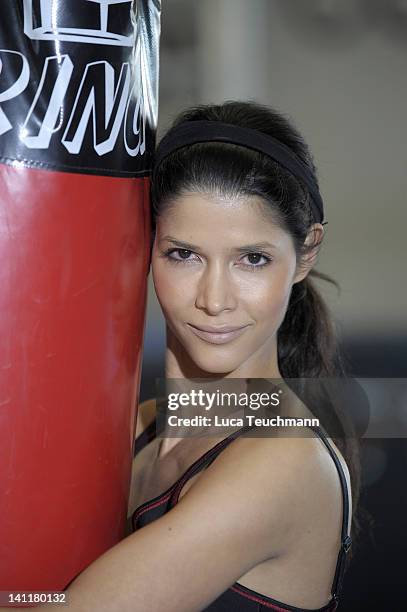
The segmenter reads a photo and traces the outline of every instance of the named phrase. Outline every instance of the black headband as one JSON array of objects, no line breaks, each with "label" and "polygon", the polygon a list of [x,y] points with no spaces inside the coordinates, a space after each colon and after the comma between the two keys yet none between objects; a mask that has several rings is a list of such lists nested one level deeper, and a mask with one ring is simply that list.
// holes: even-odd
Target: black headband
[{"label": "black headband", "polygon": [[322,199],[313,174],[303,162],[286,146],[276,139],[257,130],[216,121],[199,120],[185,122],[172,129],[161,141],[155,153],[155,166],[161,163],[163,159],[176,150],[192,144],[217,141],[243,146],[265,154],[279,163],[305,184],[312,198],[311,202],[316,221],[322,223],[324,215]]}]

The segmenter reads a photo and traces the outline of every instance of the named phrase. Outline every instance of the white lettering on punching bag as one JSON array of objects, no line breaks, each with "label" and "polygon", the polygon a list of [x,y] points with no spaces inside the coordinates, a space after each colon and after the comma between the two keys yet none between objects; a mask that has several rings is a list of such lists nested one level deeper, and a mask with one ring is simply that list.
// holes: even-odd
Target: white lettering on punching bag
[{"label": "white lettering on punching bag", "polygon": [[[129,93],[130,77],[129,64],[123,64],[116,88],[114,86],[115,72],[112,66],[104,61],[87,64],[62,141],[69,152],[76,154],[80,151],[84,136],[90,117],[92,117],[94,146],[95,151],[100,155],[112,150],[115,145],[124,114]],[[102,114],[102,121],[97,121],[97,112]],[[100,129],[104,134],[98,134],[98,128],[102,124]]]},{"label": "white lettering on punching bag", "polygon": [[[30,39],[39,40],[77,42],[92,44],[101,44],[132,47],[135,41],[134,34],[129,35],[108,30],[108,21],[111,16],[110,6],[129,4],[129,16],[132,9],[133,0],[76,0],[75,24],[69,22],[71,16],[68,11],[62,14],[56,10],[56,3],[52,0],[40,0],[39,10],[35,11],[33,5],[33,0],[23,0],[24,12],[24,32]],[[81,27],[78,21],[82,12],[86,13],[86,3],[94,3],[99,4],[99,21],[94,28]]]},{"label": "white lettering on punching bag", "polygon": [[[64,99],[74,66],[68,55],[47,57],[45,61],[39,85],[31,107],[25,120],[19,136],[27,147],[32,148],[45,149],[49,147],[51,137],[53,133],[59,129],[57,125]],[[54,85],[51,89],[51,97],[46,101],[46,92],[51,88],[45,87],[51,79],[54,79]],[[29,136],[28,134],[32,134],[37,124],[39,124],[38,134]],[[30,119],[32,119],[33,126],[31,129]],[[42,117],[41,112],[45,112]]]},{"label": "white lettering on punching bag", "polygon": [[[14,128],[18,130],[17,138],[28,149],[47,149],[59,131],[59,141],[70,154],[77,155],[81,152],[87,133],[91,136],[92,148],[100,157],[114,150],[122,129],[122,145],[129,156],[143,155],[145,151],[145,120],[142,71],[140,57],[140,41],[133,30],[132,0],[78,0],[84,3],[100,4],[98,22],[91,28],[69,23],[70,13],[54,14],[52,0],[41,0],[35,4],[37,13],[32,0],[24,0],[24,34],[34,41],[54,41],[54,53],[44,58],[37,86],[35,79],[38,72],[38,58],[34,56],[37,65],[30,68],[30,58],[17,51],[6,49],[0,50],[0,76],[5,78],[0,79],[0,137]],[[101,52],[107,52],[105,45],[111,45],[112,53],[117,46],[125,47],[134,46],[131,64],[122,61],[115,65],[105,59],[87,62],[82,54],[61,52],[60,41],[65,43],[99,44]],[[1,105],[19,97],[24,92],[25,114],[16,118],[13,126],[13,113]],[[113,5],[130,4],[127,26],[121,18],[111,22]],[[116,23],[133,33],[107,31],[110,23]],[[9,53],[21,59],[21,67],[16,68],[18,60],[3,62]],[[84,18],[79,10],[75,15],[76,20]],[[7,83],[3,92],[1,82]],[[67,23],[58,20],[68,19]]]},{"label": "white lettering on punching bag", "polygon": [[3,69],[3,63],[1,54],[14,54],[20,57],[22,61],[21,71],[13,84],[4,91],[0,93],[0,136],[8,131],[13,127],[1,107],[1,103],[5,102],[14,98],[22,93],[27,86],[30,76],[30,71],[28,61],[21,52],[2,49],[0,51],[0,76]]}]

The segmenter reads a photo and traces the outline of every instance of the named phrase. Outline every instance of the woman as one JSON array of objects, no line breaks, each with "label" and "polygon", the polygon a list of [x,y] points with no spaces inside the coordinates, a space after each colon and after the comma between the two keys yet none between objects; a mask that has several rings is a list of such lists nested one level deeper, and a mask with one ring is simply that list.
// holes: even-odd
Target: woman
[{"label": "woman", "polygon": [[[151,266],[157,295],[167,323],[166,375],[167,379],[239,379],[282,379],[341,375],[331,323],[324,304],[310,280],[323,235],[323,208],[311,155],[301,136],[286,119],[274,111],[256,104],[232,102],[217,106],[200,107],[182,114],[158,147],[152,182],[155,227]],[[154,401],[140,408],[139,447],[134,464],[129,510],[135,531],[94,562],[66,590],[69,610],[130,611],[313,610],[335,610],[348,547],[351,523],[358,496],[357,466],[349,439],[323,438],[320,429],[308,431],[308,436],[282,428],[267,437],[250,437],[246,427],[214,437],[151,438]],[[291,414],[314,414],[314,406],[304,406],[291,391]],[[332,414],[339,423],[341,417],[331,405]],[[148,443],[141,447],[143,436]]]}]

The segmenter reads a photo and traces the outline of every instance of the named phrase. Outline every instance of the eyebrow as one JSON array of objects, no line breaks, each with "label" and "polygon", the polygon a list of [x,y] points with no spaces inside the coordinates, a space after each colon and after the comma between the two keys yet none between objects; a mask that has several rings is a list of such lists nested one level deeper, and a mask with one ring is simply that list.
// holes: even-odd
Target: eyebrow
[{"label": "eyebrow", "polygon": [[257,251],[261,251],[270,248],[274,249],[278,248],[274,244],[267,242],[261,242],[257,243],[251,244],[240,246],[242,247],[237,247],[235,250],[239,252]]},{"label": "eyebrow", "polygon": [[[260,251],[269,248],[275,249],[278,247],[272,243],[266,242],[259,242],[240,246],[233,249],[235,251],[240,253],[249,251],[252,252]],[[168,235],[161,238],[159,242],[166,241],[171,243],[180,248],[189,250],[194,251],[199,251],[200,247],[186,242],[178,240]]]},{"label": "eyebrow", "polygon": [[168,241],[176,246],[190,250],[199,250],[199,247],[196,246],[186,242],[180,241],[172,237],[172,236],[167,235],[165,236],[159,240],[160,243],[164,241]]}]

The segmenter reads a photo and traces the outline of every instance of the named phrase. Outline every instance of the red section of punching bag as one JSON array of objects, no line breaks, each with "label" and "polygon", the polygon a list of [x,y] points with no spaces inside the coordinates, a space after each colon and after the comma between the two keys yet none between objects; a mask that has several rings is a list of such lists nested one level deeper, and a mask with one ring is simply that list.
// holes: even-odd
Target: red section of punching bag
[{"label": "red section of punching bag", "polygon": [[153,153],[157,115],[160,0],[0,0],[0,580],[0,600],[7,591],[48,591],[64,589],[87,565],[123,537],[127,511],[143,333],[150,240],[148,185]]},{"label": "red section of punching bag", "polygon": [[129,489],[135,414],[140,367],[150,240],[147,178],[117,178],[57,172],[20,167],[0,165],[0,339],[0,472],[1,476],[0,531],[0,590],[40,590],[63,589],[84,567],[123,537]]}]

